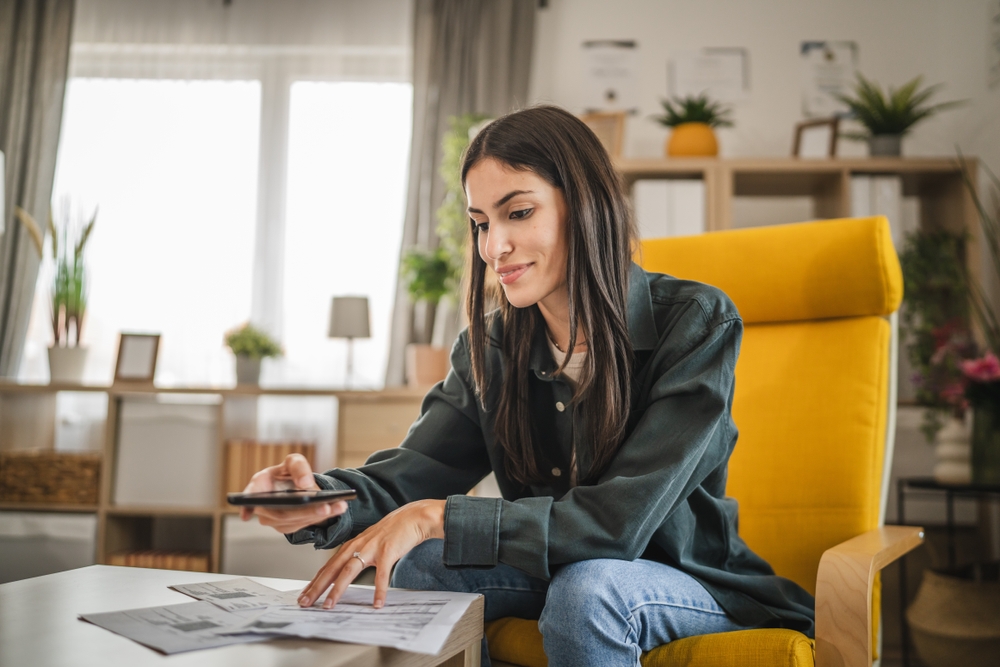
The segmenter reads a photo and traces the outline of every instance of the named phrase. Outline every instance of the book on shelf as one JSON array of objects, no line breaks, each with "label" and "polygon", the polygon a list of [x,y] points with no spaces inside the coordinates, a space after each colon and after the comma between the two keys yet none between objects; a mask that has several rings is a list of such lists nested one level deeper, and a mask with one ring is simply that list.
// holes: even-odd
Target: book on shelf
[{"label": "book on shelf", "polygon": [[174,570],[205,572],[209,572],[209,554],[204,552],[190,552],[151,550],[143,550],[139,551],[129,551],[113,553],[108,556],[108,565]]},{"label": "book on shelf", "polygon": [[263,442],[247,439],[229,440],[226,444],[225,493],[241,492],[249,482],[254,473],[264,468],[279,464],[289,455],[295,453],[302,454],[315,470],[315,455],[316,445],[312,443],[290,441],[286,442]]}]

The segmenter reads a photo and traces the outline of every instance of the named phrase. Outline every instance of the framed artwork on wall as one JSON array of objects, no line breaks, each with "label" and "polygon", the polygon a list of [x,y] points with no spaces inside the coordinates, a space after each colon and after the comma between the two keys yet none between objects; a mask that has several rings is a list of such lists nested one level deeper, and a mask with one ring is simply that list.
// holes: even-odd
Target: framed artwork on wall
[{"label": "framed artwork on wall", "polygon": [[119,336],[118,352],[114,378],[114,382],[135,382],[152,383],[154,378],[156,364],[160,339],[160,334],[146,334],[121,332]]}]

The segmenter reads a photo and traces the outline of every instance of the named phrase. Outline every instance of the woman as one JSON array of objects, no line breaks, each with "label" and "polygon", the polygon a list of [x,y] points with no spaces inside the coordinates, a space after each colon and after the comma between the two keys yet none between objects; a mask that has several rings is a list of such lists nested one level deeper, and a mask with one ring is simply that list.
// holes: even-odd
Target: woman
[{"label": "woman", "polygon": [[[492,122],[471,142],[462,169],[471,227],[470,327],[455,342],[450,375],[427,394],[420,416],[399,448],[375,453],[362,468],[314,475],[300,455],[256,475],[247,490],[270,490],[278,480],[293,480],[299,488],[358,489],[357,501],[295,511],[256,510],[261,522],[289,534],[290,541],[325,548],[345,544],[304,590],[299,603],[309,606],[334,584],[323,606],[331,607],[365,566],[377,567],[374,606],[382,606],[390,580],[396,587],[483,592],[487,620],[510,616],[538,619],[550,665],[638,665],[640,653],[683,636],[761,627],[786,627],[812,633],[813,600],[800,586],[780,577],[737,536],[737,503],[725,497],[727,463],[738,436],[731,414],[735,367],[743,326],[735,306],[721,291],[706,285],[645,272],[631,262],[636,236],[623,186],[601,144],[582,122],[559,108],[543,106],[516,112]],[[504,498],[471,497],[464,494],[492,470]],[[503,292],[499,309],[487,314],[485,305],[498,282]]]}]

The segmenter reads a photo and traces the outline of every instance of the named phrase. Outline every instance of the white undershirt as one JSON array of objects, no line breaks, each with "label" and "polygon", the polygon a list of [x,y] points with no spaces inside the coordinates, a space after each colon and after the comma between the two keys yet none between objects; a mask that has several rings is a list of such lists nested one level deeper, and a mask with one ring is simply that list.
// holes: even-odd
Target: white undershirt
[{"label": "white undershirt", "polygon": [[[574,352],[568,364],[562,371],[572,388],[575,390],[581,375],[586,356],[586,352]],[[567,354],[559,350],[547,335],[547,342],[551,353],[556,363],[557,367],[561,365],[566,358]]]}]

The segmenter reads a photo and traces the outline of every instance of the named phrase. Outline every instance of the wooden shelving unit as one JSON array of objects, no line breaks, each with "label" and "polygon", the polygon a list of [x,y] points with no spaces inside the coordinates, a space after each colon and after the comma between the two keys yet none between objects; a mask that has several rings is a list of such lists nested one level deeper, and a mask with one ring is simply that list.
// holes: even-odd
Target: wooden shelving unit
[{"label": "wooden shelving unit", "polygon": [[[82,505],[15,502],[0,502],[0,511],[93,513],[97,516],[96,562],[106,564],[111,554],[122,551],[151,549],[156,521],[168,520],[189,522],[193,533],[205,536],[201,549],[210,556],[210,570],[219,571],[222,560],[224,517],[237,512],[224,503],[225,465],[225,441],[235,437],[251,437],[255,434],[227,432],[225,412],[227,406],[238,406],[265,396],[300,398],[325,397],[336,399],[336,408],[329,418],[337,420],[336,465],[341,468],[359,465],[371,452],[398,445],[417,416],[425,391],[405,388],[379,391],[345,390],[333,388],[264,388],[253,386],[223,387],[158,387],[147,383],[108,386],[59,383],[49,384],[20,384],[0,379],[0,429],[4,429],[4,419],[15,419],[13,415],[5,414],[3,402],[13,402],[19,409],[27,403],[38,403],[30,418],[54,420],[54,396],[60,392],[104,393],[108,398],[98,505]],[[219,499],[217,504],[199,507],[145,504],[119,504],[114,499],[115,479],[120,451],[120,414],[122,401],[132,398],[149,398],[158,395],[218,397],[216,452],[219,476],[211,497]],[[37,431],[52,434],[52,428]],[[6,449],[17,448],[6,442]],[[51,441],[41,446],[51,448]],[[182,550],[192,550],[186,545]]]},{"label": "wooden shelving unit", "polygon": [[[919,197],[921,204],[921,222],[927,229],[936,228],[974,231],[978,226],[975,209],[964,185],[960,166],[955,158],[864,158],[823,160],[787,158],[760,159],[740,158],[676,158],[672,159],[619,159],[616,165],[630,187],[639,179],[702,179],[705,184],[706,227],[709,232],[733,228],[733,200],[737,197],[807,196],[813,198],[816,219],[848,217],[852,209],[850,179],[857,175],[896,175],[901,177],[904,196]],[[966,157],[966,165],[975,183],[977,160]]]}]

